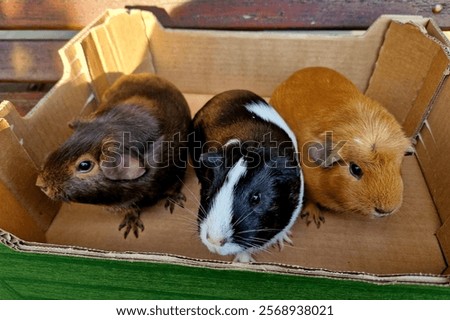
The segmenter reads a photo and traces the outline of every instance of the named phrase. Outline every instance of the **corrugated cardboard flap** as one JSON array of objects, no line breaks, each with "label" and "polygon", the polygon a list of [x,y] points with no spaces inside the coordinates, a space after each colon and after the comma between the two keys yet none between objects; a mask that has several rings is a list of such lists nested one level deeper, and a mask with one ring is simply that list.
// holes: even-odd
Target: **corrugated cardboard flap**
[{"label": "corrugated cardboard flap", "polygon": [[433,104],[434,100],[440,89],[442,83],[448,74],[449,65],[448,52],[441,42],[427,34],[427,30],[423,25],[410,23],[401,23],[393,21],[387,32],[366,94],[378,101],[394,114],[399,122],[402,123],[407,135],[413,138],[417,135],[423,123]]},{"label": "corrugated cardboard flap", "polygon": [[450,198],[449,194],[450,178],[450,162],[448,156],[450,153],[450,129],[449,125],[450,121],[450,111],[449,107],[450,95],[450,82],[447,78],[442,85],[441,89],[434,102],[431,112],[418,136],[416,148],[419,161],[430,191],[444,226],[439,229],[438,236],[442,249],[448,263],[450,260]]},{"label": "corrugated cardboard flap", "polygon": [[[24,148],[22,140],[15,133],[26,129],[14,107],[10,102],[5,101],[0,104],[0,144],[1,148],[0,157],[0,194],[2,213],[0,216],[0,225],[24,239],[38,241],[45,241],[45,233],[60,207],[61,204],[53,202],[40,191],[34,184],[37,174],[37,170],[32,160]],[[17,120],[11,124],[9,120]]]},{"label": "corrugated cardboard flap", "polygon": [[448,80],[450,73],[450,62],[448,42],[432,20],[425,25],[392,22],[386,36],[368,89],[366,93],[381,102],[392,112],[403,125],[406,133],[416,141],[416,150],[420,165],[437,210],[442,221],[447,221],[440,229],[438,235],[444,254],[449,262],[450,247],[448,221],[450,215],[450,200],[448,187],[450,183],[450,163],[447,158],[450,151],[449,133],[450,114],[448,106],[450,99],[450,84]]},{"label": "corrugated cardboard flap", "polygon": [[133,11],[129,13],[125,12],[106,18],[105,23],[91,29],[91,31],[81,42],[86,60],[89,68],[89,73],[94,92],[99,102],[104,91],[121,75],[142,72],[155,72],[149,47],[146,29],[140,11]]}]

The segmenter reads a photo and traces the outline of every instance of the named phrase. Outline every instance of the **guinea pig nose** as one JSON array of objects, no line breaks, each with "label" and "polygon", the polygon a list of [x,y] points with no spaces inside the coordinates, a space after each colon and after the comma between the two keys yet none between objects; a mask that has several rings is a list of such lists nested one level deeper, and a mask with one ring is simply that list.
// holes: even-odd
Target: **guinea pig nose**
[{"label": "guinea pig nose", "polygon": [[379,208],[375,208],[375,212],[379,214],[379,215],[386,216],[392,213],[395,210],[388,210]]},{"label": "guinea pig nose", "polygon": [[49,187],[45,186],[41,186],[40,188],[42,192],[46,194],[48,196],[50,196],[50,191]]},{"label": "guinea pig nose", "polygon": [[225,238],[214,238],[209,236],[211,235],[207,235],[207,241],[214,245],[219,246],[221,247],[227,243],[227,239]]},{"label": "guinea pig nose", "polygon": [[40,187],[44,187],[45,185],[43,178],[39,175],[37,178],[36,182],[36,186]]},{"label": "guinea pig nose", "polygon": [[48,187],[45,182],[43,178],[40,176],[39,175],[36,181],[36,186],[40,188],[44,193],[47,193],[48,189]]}]

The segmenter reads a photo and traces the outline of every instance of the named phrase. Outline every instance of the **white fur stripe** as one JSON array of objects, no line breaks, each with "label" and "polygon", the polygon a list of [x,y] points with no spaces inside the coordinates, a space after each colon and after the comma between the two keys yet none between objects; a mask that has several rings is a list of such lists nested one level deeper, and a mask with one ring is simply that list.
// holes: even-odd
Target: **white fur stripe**
[{"label": "white fur stripe", "polygon": [[234,191],[235,187],[239,181],[247,172],[247,163],[242,157],[230,170],[227,175],[227,179],[222,186],[212,201],[212,205],[208,215],[202,224],[200,235],[204,244],[211,250],[223,255],[234,254],[241,250],[239,245],[235,244],[229,243],[222,247],[210,248],[210,244],[206,238],[207,234],[212,239],[218,240],[230,238],[233,234],[232,225],[232,217],[233,211],[232,207],[234,200]]},{"label": "white fur stripe", "polygon": [[284,131],[285,131],[293,143],[296,153],[298,153],[298,149],[297,142],[295,135],[288,125],[275,109],[270,105],[266,103],[260,102],[252,102],[245,106],[248,111],[256,115],[262,119],[268,122],[272,123],[277,126]]},{"label": "white fur stripe", "polygon": [[242,142],[238,139],[234,138],[229,140],[223,145],[223,148],[225,148],[231,145],[235,144],[239,144]]}]

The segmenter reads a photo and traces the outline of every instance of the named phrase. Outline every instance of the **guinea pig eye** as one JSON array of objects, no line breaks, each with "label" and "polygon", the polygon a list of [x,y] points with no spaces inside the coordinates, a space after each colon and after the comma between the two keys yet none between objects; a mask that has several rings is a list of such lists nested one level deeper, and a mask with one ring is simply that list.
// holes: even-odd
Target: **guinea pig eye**
[{"label": "guinea pig eye", "polygon": [[252,205],[256,205],[260,203],[261,198],[261,194],[260,193],[256,193],[252,195],[251,194],[250,200],[250,204]]},{"label": "guinea pig eye", "polygon": [[92,161],[85,160],[80,162],[77,167],[77,171],[84,173],[90,172],[93,167],[93,165]]},{"label": "guinea pig eye", "polygon": [[354,163],[350,163],[349,170],[352,175],[359,180],[362,177],[363,173],[362,169],[356,164]]}]

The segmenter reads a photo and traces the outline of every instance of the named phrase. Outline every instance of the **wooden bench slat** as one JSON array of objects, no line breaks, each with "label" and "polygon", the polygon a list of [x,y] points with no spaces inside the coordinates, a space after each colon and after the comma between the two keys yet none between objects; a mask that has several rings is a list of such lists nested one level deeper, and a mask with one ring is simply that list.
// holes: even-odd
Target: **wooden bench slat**
[{"label": "wooden bench slat", "polygon": [[176,8],[169,13],[155,6],[129,6],[136,8],[147,9],[155,13],[164,26],[171,27],[177,27],[207,29],[303,29],[366,30],[380,15],[387,14],[416,15],[433,18],[443,30],[450,30],[450,4],[444,5],[440,13],[432,13],[437,1],[383,1],[379,0],[371,1],[317,1],[309,0],[301,2],[290,0],[254,1],[244,1],[236,0],[226,1],[214,0],[212,1],[196,1],[187,3]]},{"label": "wooden bench slat", "polygon": [[[434,18],[442,29],[450,31],[450,5],[447,0],[442,0],[443,6],[440,13],[433,13],[433,8],[439,1],[428,0],[410,1],[386,1],[382,0],[366,1],[355,0],[345,1],[323,1],[308,0],[304,1],[284,0],[252,1],[230,0],[226,1],[218,0],[200,0],[196,1],[180,0],[157,1],[139,0],[134,0],[127,3],[135,5],[151,5],[165,26],[176,27],[226,29],[336,29],[367,29],[380,14],[395,14],[418,15]],[[108,8],[121,8],[128,2],[113,0],[44,1],[23,0],[2,0],[0,4],[1,17],[0,22],[0,29],[28,29],[32,28],[47,29],[81,29]]]},{"label": "wooden bench slat", "polygon": [[17,81],[22,82],[54,82],[60,79],[62,75],[62,63],[58,54],[58,49],[62,47],[67,41],[0,41],[0,81],[13,82]]},{"label": "wooden bench slat", "polygon": [[[158,1],[134,0],[133,5],[155,4],[146,8],[155,13],[163,24],[170,27],[232,29],[366,29],[381,13],[416,14],[433,17],[445,29],[450,30],[450,5],[445,5],[439,14],[432,14],[433,1],[422,1],[406,2],[377,0],[363,3],[359,1],[338,2],[334,1],[315,1],[309,0],[300,2],[291,0],[249,1],[231,0],[227,1],[203,0],[189,2],[182,0]],[[0,4],[0,29],[25,28],[23,29],[44,28],[62,29],[67,28],[81,28],[93,20],[107,8],[122,8],[124,1],[103,0],[95,1],[85,0],[65,1],[2,0]],[[66,39],[46,40],[8,40],[0,41],[0,81],[29,82],[57,82],[62,74],[62,64],[56,51],[66,43]]]}]

